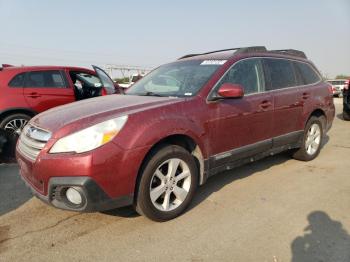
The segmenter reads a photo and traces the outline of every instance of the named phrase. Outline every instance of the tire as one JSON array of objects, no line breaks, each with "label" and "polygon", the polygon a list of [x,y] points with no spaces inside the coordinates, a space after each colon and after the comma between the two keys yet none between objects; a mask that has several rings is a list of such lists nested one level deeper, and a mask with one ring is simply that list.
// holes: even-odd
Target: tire
[{"label": "tire", "polygon": [[343,113],[343,119],[347,121],[350,121],[350,114],[344,110]]},{"label": "tire", "polygon": [[4,130],[6,134],[7,142],[4,147],[3,150],[3,154],[6,159],[10,160],[14,158],[15,156],[15,149],[18,138],[23,128],[28,122],[31,118],[29,115],[23,114],[18,113],[18,114],[9,115],[0,122],[0,129]]},{"label": "tire", "polygon": [[[198,169],[194,157],[182,147],[175,145],[168,145],[157,150],[149,157],[141,171],[141,175],[136,192],[135,208],[138,213],[145,216],[151,220],[160,222],[170,220],[178,216],[183,213],[190,203],[195,193],[198,183]],[[171,167],[176,167],[175,172],[170,172]]]},{"label": "tire", "polygon": [[303,161],[310,161],[316,158],[320,152],[323,140],[325,121],[325,117],[318,117],[312,116],[308,121],[305,128],[301,147],[293,154],[293,158]]},{"label": "tire", "polygon": [[4,130],[8,133],[17,133],[18,136],[25,125],[26,125],[31,118],[29,115],[23,114],[17,113],[19,114],[14,114],[10,115],[3,119],[0,123],[0,128]]}]

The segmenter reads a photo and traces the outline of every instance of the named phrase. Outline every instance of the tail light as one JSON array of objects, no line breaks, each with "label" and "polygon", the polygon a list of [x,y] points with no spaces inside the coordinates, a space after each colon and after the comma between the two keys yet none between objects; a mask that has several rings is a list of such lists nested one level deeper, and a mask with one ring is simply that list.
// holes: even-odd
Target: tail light
[{"label": "tail light", "polygon": [[101,96],[106,96],[107,94],[107,92],[105,88],[103,87],[101,92]]}]

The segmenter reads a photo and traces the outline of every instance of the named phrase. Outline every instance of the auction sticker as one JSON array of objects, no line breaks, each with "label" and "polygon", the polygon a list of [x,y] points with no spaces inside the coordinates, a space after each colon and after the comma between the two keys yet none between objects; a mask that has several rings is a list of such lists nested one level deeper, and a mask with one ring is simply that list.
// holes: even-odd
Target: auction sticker
[{"label": "auction sticker", "polygon": [[199,65],[222,65],[228,60],[205,60]]}]

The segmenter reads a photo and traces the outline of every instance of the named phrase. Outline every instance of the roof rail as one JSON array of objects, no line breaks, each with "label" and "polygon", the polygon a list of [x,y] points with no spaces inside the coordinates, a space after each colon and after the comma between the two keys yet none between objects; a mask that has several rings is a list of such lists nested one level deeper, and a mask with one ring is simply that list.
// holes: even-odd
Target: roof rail
[{"label": "roof rail", "polygon": [[255,52],[266,52],[268,51],[265,46],[253,46],[251,47],[245,47],[241,48],[235,52],[235,55],[238,54],[250,53]]},{"label": "roof rail", "polygon": [[190,57],[201,55],[205,55],[214,53],[228,51],[232,51],[240,49],[241,48],[230,48],[228,49],[224,49],[212,51],[203,53],[195,54],[189,54],[179,58],[178,60],[179,60]]},{"label": "roof rail", "polygon": [[4,69],[5,68],[9,67],[13,67],[13,65],[7,64],[3,64],[1,65],[0,66],[0,71]]},{"label": "roof rail", "polygon": [[265,46],[252,46],[250,47],[232,48],[219,50],[202,53],[196,54],[189,54],[179,58],[178,60],[201,55],[205,55],[215,53],[227,51],[237,51],[233,53],[235,54],[233,55],[250,53],[262,52],[262,53],[266,52],[277,53],[295,56],[307,59],[307,57],[304,52],[297,50],[293,49],[275,50],[267,50]]},{"label": "roof rail", "polygon": [[230,51],[236,51],[235,54],[240,53],[259,52],[265,52],[267,51],[266,47],[262,46],[253,46],[251,47],[242,47],[225,49],[217,50],[203,53],[195,54],[189,54],[179,58],[178,60],[195,56],[204,55],[221,52]]},{"label": "roof rail", "polygon": [[270,52],[273,52],[285,54],[299,57],[307,59],[307,58],[306,54],[302,51],[297,50],[293,49],[285,49],[281,50],[270,50]]}]

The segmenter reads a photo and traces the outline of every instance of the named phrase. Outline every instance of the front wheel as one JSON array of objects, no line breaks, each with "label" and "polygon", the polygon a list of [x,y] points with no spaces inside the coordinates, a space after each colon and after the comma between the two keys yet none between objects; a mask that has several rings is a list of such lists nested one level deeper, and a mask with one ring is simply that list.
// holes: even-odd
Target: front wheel
[{"label": "front wheel", "polygon": [[138,186],[136,204],[136,210],[139,214],[144,215],[150,219],[156,221],[166,221],[175,218],[185,211],[192,199],[198,184],[198,169],[194,157],[186,150],[180,146],[170,145],[162,148],[155,152],[148,160],[145,165],[141,174],[141,178]]},{"label": "front wheel", "polygon": [[317,157],[320,151],[322,145],[323,139],[323,134],[324,118],[322,117],[316,117],[312,116],[309,120],[306,125],[303,138],[301,147],[293,154],[293,158],[304,161],[308,161],[312,160]]}]

